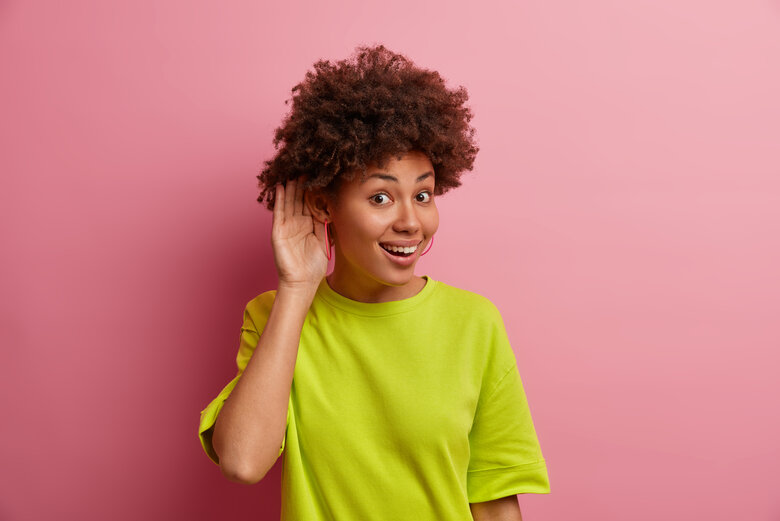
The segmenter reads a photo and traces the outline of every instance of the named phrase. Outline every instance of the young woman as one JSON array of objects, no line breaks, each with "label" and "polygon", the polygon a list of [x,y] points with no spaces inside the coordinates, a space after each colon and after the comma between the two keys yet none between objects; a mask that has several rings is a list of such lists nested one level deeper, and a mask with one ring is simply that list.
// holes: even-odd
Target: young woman
[{"label": "young woman", "polygon": [[[380,46],[359,48],[352,60],[318,63],[294,89],[293,108],[274,137],[278,152],[258,176],[262,190],[258,199],[273,210],[272,245],[279,281],[277,289],[263,293],[247,303],[241,330],[237,375],[202,412],[199,432],[204,449],[228,479],[246,484],[260,481],[283,453],[282,519],[308,521],[408,520],[413,521],[520,520],[517,493],[549,493],[548,476],[513,353],[498,309],[485,297],[414,273],[416,261],[430,249],[440,221],[434,197],[460,184],[459,175],[472,167],[477,151],[465,89],[448,90],[437,72],[419,68],[406,58]],[[329,256],[335,255],[333,271],[326,276]]]}]

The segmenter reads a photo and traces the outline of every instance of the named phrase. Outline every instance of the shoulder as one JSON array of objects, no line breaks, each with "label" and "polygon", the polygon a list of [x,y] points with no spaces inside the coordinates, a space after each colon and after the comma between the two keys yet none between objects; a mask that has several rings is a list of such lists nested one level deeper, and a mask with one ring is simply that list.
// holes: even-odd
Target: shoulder
[{"label": "shoulder", "polygon": [[244,315],[245,325],[249,320],[249,324],[253,324],[256,328],[260,328],[264,326],[267,320],[276,295],[276,290],[270,290],[260,294],[249,301],[245,306]]},{"label": "shoulder", "polygon": [[439,300],[447,302],[451,313],[443,313],[443,321],[450,330],[456,331],[462,340],[462,345],[472,345],[481,361],[474,364],[474,368],[481,367],[485,377],[490,381],[497,381],[515,362],[514,353],[510,344],[502,316],[497,307],[489,298],[479,293],[440,283]]},{"label": "shoulder", "polygon": [[249,301],[246,305],[246,309],[251,310],[255,310],[264,309],[272,305],[277,291],[275,290],[270,290],[260,294]]},{"label": "shoulder", "polygon": [[501,315],[495,304],[488,298],[480,293],[456,287],[437,280],[437,293],[438,301],[443,305],[454,310],[461,310],[472,318],[480,318],[491,321],[501,321]]}]

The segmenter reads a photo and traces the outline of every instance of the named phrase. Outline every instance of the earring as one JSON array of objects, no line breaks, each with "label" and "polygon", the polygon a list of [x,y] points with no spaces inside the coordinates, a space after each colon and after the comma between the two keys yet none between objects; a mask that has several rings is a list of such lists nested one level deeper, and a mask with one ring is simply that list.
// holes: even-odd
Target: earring
[{"label": "earring", "polygon": [[329,239],[328,230],[328,221],[326,220],[324,221],[325,227],[325,233],[326,251],[327,259],[330,260],[331,258],[331,247]]},{"label": "earring", "polygon": [[431,236],[431,239],[428,246],[425,251],[421,253],[421,256],[425,255],[431,248],[433,243],[434,236]]}]

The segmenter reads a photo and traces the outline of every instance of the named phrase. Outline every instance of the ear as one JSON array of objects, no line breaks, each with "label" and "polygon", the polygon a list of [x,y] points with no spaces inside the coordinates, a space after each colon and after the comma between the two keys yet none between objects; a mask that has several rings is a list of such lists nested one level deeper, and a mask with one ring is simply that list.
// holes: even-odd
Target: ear
[{"label": "ear", "polygon": [[312,190],[306,190],[304,194],[305,203],[314,219],[320,222],[329,221],[327,222],[332,222],[332,202],[328,196],[321,190],[314,189]]}]

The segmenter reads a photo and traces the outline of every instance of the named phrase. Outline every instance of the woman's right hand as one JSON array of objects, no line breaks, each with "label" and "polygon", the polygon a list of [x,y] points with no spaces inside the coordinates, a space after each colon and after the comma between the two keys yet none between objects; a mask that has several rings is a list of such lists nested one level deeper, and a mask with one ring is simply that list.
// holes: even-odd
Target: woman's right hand
[{"label": "woman's right hand", "polygon": [[314,292],[327,271],[328,263],[325,240],[325,225],[313,218],[304,199],[303,178],[287,181],[286,186],[276,184],[271,238],[275,263],[279,278],[279,285],[291,288]]}]

